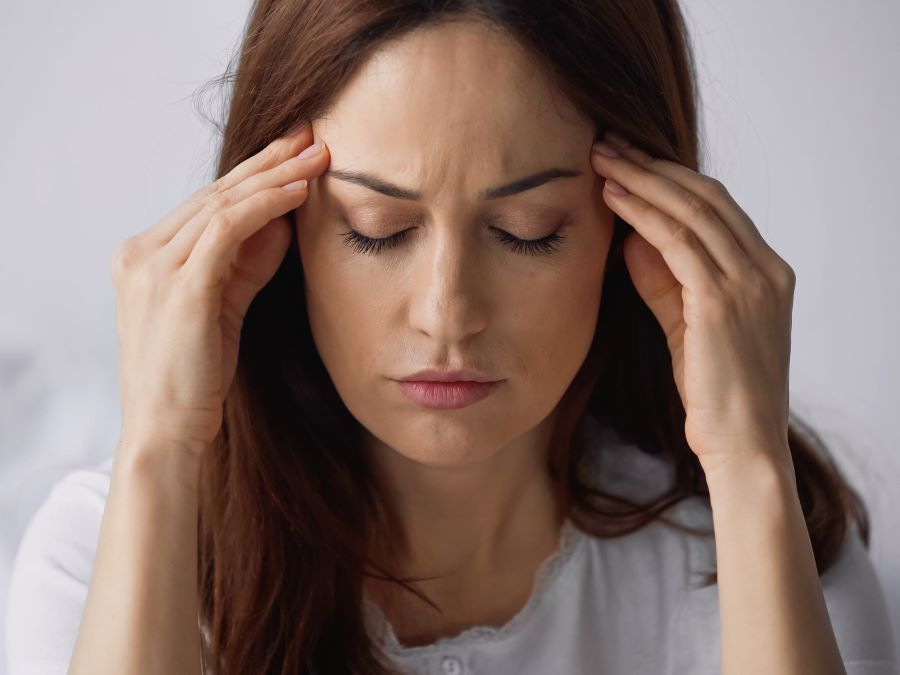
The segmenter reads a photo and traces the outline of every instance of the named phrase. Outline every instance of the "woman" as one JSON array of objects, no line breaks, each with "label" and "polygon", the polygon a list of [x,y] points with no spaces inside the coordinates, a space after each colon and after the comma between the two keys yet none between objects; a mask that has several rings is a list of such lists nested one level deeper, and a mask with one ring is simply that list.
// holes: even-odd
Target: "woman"
[{"label": "woman", "polygon": [[[20,552],[11,620],[25,640],[51,607],[69,616],[58,672],[261,673],[707,673],[898,673],[884,601],[864,547],[869,531],[864,506],[833,465],[788,416],[788,367],[794,274],[720,184],[698,173],[694,79],[682,17],[675,2],[257,2],[247,27],[215,181],[120,249],[112,268],[117,297],[123,428],[113,461],[63,481],[34,522]],[[88,592],[66,596],[58,577],[32,575],[30,561],[58,559],[65,544],[50,535],[79,486],[99,475],[102,510],[67,527],[66,541],[82,541],[99,526],[96,555],[67,579]],[[14,665],[39,660],[43,645],[17,648]],[[698,586],[692,576],[704,558],[717,573]]]}]

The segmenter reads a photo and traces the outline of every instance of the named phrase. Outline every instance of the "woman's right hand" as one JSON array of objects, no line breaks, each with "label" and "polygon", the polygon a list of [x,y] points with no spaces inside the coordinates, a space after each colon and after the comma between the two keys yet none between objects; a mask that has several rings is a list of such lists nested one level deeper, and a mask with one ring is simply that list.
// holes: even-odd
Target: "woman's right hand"
[{"label": "woman's right hand", "polygon": [[219,432],[223,417],[223,402],[234,378],[243,319],[253,298],[273,276],[284,257],[291,240],[291,222],[283,215],[305,203],[309,189],[287,190],[282,186],[303,179],[310,180],[324,172],[331,158],[326,148],[308,158],[297,157],[314,140],[311,128],[306,124],[300,131],[278,139],[216,181],[199,190],[153,226],[127,239],[114,254],[110,269],[115,291],[122,431],[120,442],[154,442],[201,452]]}]

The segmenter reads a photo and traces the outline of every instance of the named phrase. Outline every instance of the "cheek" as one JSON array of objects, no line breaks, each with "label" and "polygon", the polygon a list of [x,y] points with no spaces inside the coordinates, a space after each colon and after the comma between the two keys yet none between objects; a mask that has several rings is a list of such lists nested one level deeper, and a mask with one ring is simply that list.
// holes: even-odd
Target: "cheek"
[{"label": "cheek", "polygon": [[551,288],[529,287],[528,302],[521,307],[516,333],[522,342],[523,351],[528,353],[527,361],[536,380],[566,378],[573,376],[586,354],[593,337],[599,307],[602,279],[595,274],[588,275],[573,271],[571,276],[559,279]]},{"label": "cheek", "polygon": [[366,266],[338,260],[333,247],[329,252],[325,246],[316,262],[315,271],[307,281],[306,292],[310,328],[314,343],[339,397],[351,415],[364,427],[390,442],[396,442],[395,434],[403,425],[397,416],[398,403],[391,404],[386,399],[393,384],[386,378],[406,376],[404,360],[397,355],[397,324],[390,325],[392,315],[396,318],[397,284],[385,283],[384,278],[365,273]]},{"label": "cheek", "polygon": [[311,333],[322,360],[338,388],[358,386],[373,369],[374,349],[385,340],[384,331],[387,309],[380,306],[379,298],[383,296],[377,283],[349,266],[337,264],[324,253],[316,258],[306,275],[305,291]]},{"label": "cheek", "polygon": [[385,314],[379,306],[379,298],[385,297],[377,285],[365,272],[365,267],[353,262],[352,253],[345,252],[335,229],[328,227],[315,202],[311,201],[297,212],[297,243],[303,269],[305,298],[311,334],[322,361],[339,391],[357,386],[361,380],[360,375],[372,371],[372,349],[381,339],[379,326],[383,325]]},{"label": "cheek", "polygon": [[520,351],[529,371],[527,379],[533,383],[566,383],[574,377],[586,357],[594,336],[602,293],[606,258],[611,237],[604,227],[595,227],[572,243],[564,263],[549,272],[537,274],[520,281],[511,313],[515,326],[511,327],[511,334],[518,336]]}]

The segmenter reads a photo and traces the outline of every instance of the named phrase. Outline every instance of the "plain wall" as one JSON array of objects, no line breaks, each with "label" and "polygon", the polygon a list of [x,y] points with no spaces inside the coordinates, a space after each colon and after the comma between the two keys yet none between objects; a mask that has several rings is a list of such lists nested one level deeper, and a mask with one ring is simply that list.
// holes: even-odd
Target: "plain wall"
[{"label": "plain wall", "polygon": [[[248,2],[40,3],[4,0],[0,6],[0,219],[0,608],[5,609],[8,577],[15,550],[28,519],[62,473],[112,454],[119,430],[114,303],[108,268],[113,252],[126,237],[146,228],[211,178],[215,130],[197,112],[195,96],[201,85],[223,71],[241,33],[249,7]],[[790,387],[792,409],[816,426],[868,503],[874,526],[870,554],[884,585],[900,646],[900,463],[898,315],[900,228],[896,212],[900,157],[900,39],[900,4],[887,0],[861,2],[686,0],[683,4],[695,40],[706,151],[703,172],[721,179],[770,243],[796,272]]]}]

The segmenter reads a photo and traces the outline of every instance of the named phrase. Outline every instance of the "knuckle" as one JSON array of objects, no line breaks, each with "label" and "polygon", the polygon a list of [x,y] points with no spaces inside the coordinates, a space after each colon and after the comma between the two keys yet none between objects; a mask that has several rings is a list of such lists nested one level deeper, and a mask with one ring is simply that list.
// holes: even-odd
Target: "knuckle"
[{"label": "knuckle", "polygon": [[221,177],[200,188],[194,195],[194,199],[199,200],[205,200],[223,189],[223,177]]},{"label": "knuckle", "polygon": [[205,206],[208,213],[216,214],[232,205],[233,201],[233,193],[229,190],[223,190],[210,195],[207,199]]},{"label": "knuckle", "polygon": [[109,268],[110,274],[115,278],[132,269],[137,259],[140,244],[136,235],[128,238],[117,248],[112,257]]},{"label": "knuckle", "polygon": [[649,153],[639,148],[633,148],[632,150],[636,155],[638,160],[644,167],[653,171],[658,171],[661,166],[665,163],[664,159]]},{"label": "knuckle", "polygon": [[699,220],[707,220],[714,217],[715,213],[709,203],[703,198],[692,192],[687,192],[683,197],[686,209],[690,216]]},{"label": "knuckle", "polygon": [[690,228],[677,221],[672,220],[672,228],[668,240],[662,247],[661,252],[666,253],[670,250],[677,251],[682,251],[687,250],[689,255],[695,255],[701,246],[700,242]]},{"label": "knuckle", "polygon": [[227,187],[227,180],[226,176],[221,176],[205,187],[206,189],[205,196],[209,197],[215,194],[223,192]]},{"label": "knuckle", "polygon": [[279,162],[284,158],[288,151],[288,139],[283,138],[279,138],[264,148],[262,155],[265,161],[270,162]]},{"label": "knuckle", "polygon": [[646,218],[652,215],[655,209],[650,203],[646,202],[642,202],[635,206],[637,213],[636,218]]},{"label": "knuckle", "polygon": [[221,177],[205,185],[198,189],[188,198],[188,202],[199,205],[205,205],[210,198],[217,193],[225,189],[225,177]]},{"label": "knuckle", "polygon": [[215,213],[211,218],[207,226],[214,237],[218,238],[223,237],[227,237],[233,226],[233,222],[231,217],[227,211],[223,210]]},{"label": "knuckle", "polygon": [[714,177],[711,176],[701,175],[702,181],[705,185],[707,191],[712,193],[727,194],[728,190],[722,182]]},{"label": "knuckle", "polygon": [[699,246],[699,241],[691,228],[688,227],[681,223],[676,222],[670,237],[672,246],[694,250]]},{"label": "knuckle", "polygon": [[788,263],[783,260],[776,266],[776,271],[775,278],[776,282],[780,288],[789,291],[793,291],[796,286],[796,274],[793,268]]},{"label": "knuckle", "polygon": [[254,195],[253,199],[257,208],[261,211],[269,213],[275,210],[279,205],[279,201],[283,199],[285,191],[278,187],[274,187],[262,191]]},{"label": "knuckle", "polygon": [[276,170],[276,176],[281,181],[291,180],[297,173],[299,168],[302,166],[301,161],[285,161],[278,166]]}]

